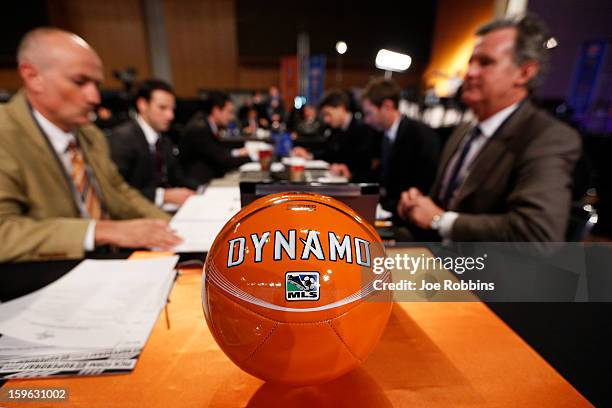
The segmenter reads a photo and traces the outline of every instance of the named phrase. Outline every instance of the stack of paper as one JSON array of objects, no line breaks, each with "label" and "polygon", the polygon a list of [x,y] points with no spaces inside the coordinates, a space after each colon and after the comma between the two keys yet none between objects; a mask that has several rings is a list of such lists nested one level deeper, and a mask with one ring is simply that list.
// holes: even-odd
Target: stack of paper
[{"label": "stack of paper", "polygon": [[177,255],[162,258],[137,260],[85,260],[63,277],[42,289],[30,294],[0,305],[0,378],[23,378],[65,375],[88,375],[123,372],[132,370],[159,314],[166,302],[176,274],[174,267],[178,259]]},{"label": "stack of paper", "polygon": [[217,235],[230,218],[240,210],[240,192],[238,187],[208,187],[203,194],[190,197],[172,219],[171,226],[184,241],[181,245],[177,246],[173,251],[182,253],[195,252],[207,252],[210,248]]}]

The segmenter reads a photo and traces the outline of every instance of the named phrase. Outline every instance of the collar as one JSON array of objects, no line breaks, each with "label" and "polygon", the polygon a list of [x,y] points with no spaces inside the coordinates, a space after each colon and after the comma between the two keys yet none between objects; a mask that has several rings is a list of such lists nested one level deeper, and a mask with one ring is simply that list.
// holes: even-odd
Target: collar
[{"label": "collar", "polygon": [[154,146],[157,142],[159,138],[159,133],[154,130],[140,115],[136,115],[136,120],[143,132],[147,141],[150,146]]},{"label": "collar", "polygon": [[498,129],[502,124],[519,106],[521,102],[519,101],[499,111],[490,117],[483,121],[478,124],[481,132],[487,139],[491,137]]},{"label": "collar", "polygon": [[353,118],[353,114],[352,113],[348,113],[347,118],[343,124],[341,128],[343,131],[347,131],[350,125]]},{"label": "collar", "polygon": [[72,142],[77,142],[73,132],[66,132],[52,123],[48,119],[35,109],[32,109],[34,118],[38,123],[43,131],[49,139],[55,151],[60,155],[66,152],[68,145]]},{"label": "collar", "polygon": [[390,128],[385,131],[385,136],[390,139],[391,142],[394,142],[396,138],[400,122],[401,122],[402,116],[403,115],[399,115],[395,121],[393,123]]}]

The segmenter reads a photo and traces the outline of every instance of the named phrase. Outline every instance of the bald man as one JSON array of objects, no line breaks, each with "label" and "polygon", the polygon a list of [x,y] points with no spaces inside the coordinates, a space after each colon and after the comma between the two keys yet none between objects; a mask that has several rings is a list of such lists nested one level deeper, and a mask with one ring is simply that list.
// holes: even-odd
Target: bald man
[{"label": "bald man", "polygon": [[168,216],[126,184],[111,161],[104,135],[90,122],[93,109],[100,101],[99,86],[103,79],[103,67],[99,56],[83,39],[69,32],[51,28],[34,29],[25,35],[18,48],[18,70],[25,86],[5,105],[0,108],[0,262],[35,260],[80,258],[97,247],[107,245],[131,248],[152,247],[169,249],[182,241],[167,227]]}]

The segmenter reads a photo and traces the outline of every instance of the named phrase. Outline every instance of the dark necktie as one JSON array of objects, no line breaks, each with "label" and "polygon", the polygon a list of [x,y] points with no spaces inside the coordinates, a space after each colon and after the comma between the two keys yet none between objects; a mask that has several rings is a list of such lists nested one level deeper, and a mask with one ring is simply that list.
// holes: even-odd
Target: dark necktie
[{"label": "dark necktie", "polygon": [[156,169],[159,179],[160,184],[165,185],[167,181],[166,168],[164,154],[162,146],[162,137],[160,134],[155,145],[155,157]]},{"label": "dark necktie", "polygon": [[447,209],[454,194],[460,184],[459,174],[464,164],[467,155],[471,148],[473,143],[481,134],[480,128],[477,126],[471,130],[467,140],[458,158],[453,167],[445,190],[440,195],[442,208]]},{"label": "dark necktie", "polygon": [[393,147],[393,143],[387,135],[383,135],[381,150],[381,164],[382,176],[385,177],[386,173],[389,168],[389,163]]}]

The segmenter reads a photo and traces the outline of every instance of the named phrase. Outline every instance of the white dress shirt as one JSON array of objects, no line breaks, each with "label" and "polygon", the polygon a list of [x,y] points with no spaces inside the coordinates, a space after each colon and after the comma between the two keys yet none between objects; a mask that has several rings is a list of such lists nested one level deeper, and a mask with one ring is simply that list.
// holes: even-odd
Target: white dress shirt
[{"label": "white dress shirt", "polygon": [[149,148],[151,152],[156,152],[156,144],[160,137],[159,133],[154,130],[140,115],[136,115],[136,120],[143,132],[147,141]]},{"label": "white dress shirt", "polygon": [[[39,112],[33,108],[33,114],[35,119],[48,138],[53,148],[63,164],[68,175],[70,175],[72,170],[71,157],[68,151],[68,147],[71,142],[76,142],[76,138],[73,132],[66,132],[55,125],[51,122]],[[83,246],[86,251],[92,251],[95,247],[95,229],[96,221],[92,220],[89,224],[84,241]],[[83,203],[79,203],[80,206],[84,205]]]},{"label": "white dress shirt", "polygon": [[[480,128],[480,134],[472,143],[457,176],[460,184],[467,178],[471,169],[471,165],[486,144],[502,124],[518,107],[520,101],[501,110],[485,120],[475,125]],[[445,241],[450,239],[453,226],[460,213],[452,211],[446,211],[441,215],[438,232]],[[458,147],[456,152],[448,163],[440,191],[445,191],[450,181],[451,173],[467,140],[465,137]],[[461,187],[458,187],[455,192],[459,191]]]},{"label": "white dress shirt", "polygon": [[[157,142],[161,136],[158,132],[153,129],[140,115],[136,115],[136,120],[138,124],[142,130],[144,134],[149,147],[149,150],[153,155],[156,151],[156,146]],[[164,201],[165,189],[160,187],[156,188],[154,202],[156,206],[161,207],[164,205]]]}]

